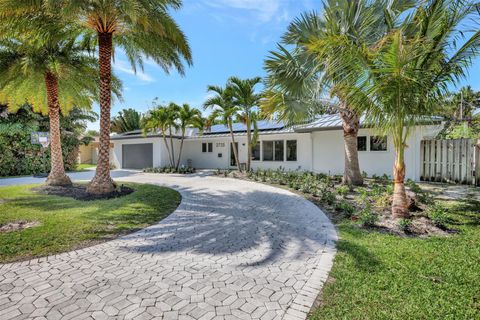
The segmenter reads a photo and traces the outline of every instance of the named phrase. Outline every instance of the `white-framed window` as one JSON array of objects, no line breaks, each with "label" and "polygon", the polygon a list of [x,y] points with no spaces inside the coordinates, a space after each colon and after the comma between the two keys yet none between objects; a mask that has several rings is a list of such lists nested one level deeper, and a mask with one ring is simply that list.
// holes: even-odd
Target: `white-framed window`
[{"label": "white-framed window", "polygon": [[370,151],[387,151],[388,144],[387,141],[387,136],[370,136]]},{"label": "white-framed window", "polygon": [[202,142],[202,153],[208,153],[206,152],[210,153],[213,152],[213,143],[209,142],[208,143],[204,142],[203,144]]},{"label": "white-framed window", "polygon": [[264,141],[262,142],[263,148],[263,161],[284,161],[284,140],[273,140],[271,141]]},{"label": "white-framed window", "polygon": [[252,148],[252,160],[255,161],[260,161],[261,159],[261,153],[260,142],[257,142]]},{"label": "white-framed window", "polygon": [[367,151],[367,136],[357,136],[357,151]]},{"label": "white-framed window", "polygon": [[297,140],[287,140],[286,143],[286,160],[289,161],[297,161]]}]

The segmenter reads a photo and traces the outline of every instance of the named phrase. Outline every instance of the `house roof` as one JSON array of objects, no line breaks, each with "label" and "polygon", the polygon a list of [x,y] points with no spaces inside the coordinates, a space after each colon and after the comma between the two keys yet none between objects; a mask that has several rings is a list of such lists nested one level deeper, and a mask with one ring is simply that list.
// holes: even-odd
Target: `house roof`
[{"label": "house roof", "polygon": [[[323,115],[318,117],[314,120],[305,124],[293,125],[289,126],[282,122],[263,120],[257,122],[258,131],[264,134],[294,133],[292,132],[305,133],[314,131],[337,130],[342,129],[342,122],[341,117],[337,114],[331,115]],[[204,137],[222,137],[231,135],[228,127],[224,125],[214,125],[209,130],[202,133],[195,129],[188,132],[186,138],[188,139],[192,139]],[[149,133],[145,136],[140,129],[129,132],[120,134],[112,135],[111,139],[114,140],[140,138],[161,137],[161,133]],[[242,123],[233,123],[233,132],[237,135],[246,135],[246,125]],[[426,117],[425,120],[420,122],[425,124],[439,123],[444,119],[440,117]],[[365,121],[364,117],[361,117],[360,122],[360,127],[368,127],[368,125]],[[180,138],[180,134],[176,133],[172,137]]]},{"label": "house roof", "polygon": [[[259,131],[275,130],[279,130],[284,129],[285,125],[282,121],[277,122],[265,120],[257,121],[257,127]],[[224,133],[230,133],[229,127],[222,124],[218,125],[213,125],[209,130],[204,132],[203,135],[219,134]],[[246,124],[240,123],[234,123],[232,127],[233,132],[246,132]],[[251,130],[253,130],[253,126],[252,124]]]}]

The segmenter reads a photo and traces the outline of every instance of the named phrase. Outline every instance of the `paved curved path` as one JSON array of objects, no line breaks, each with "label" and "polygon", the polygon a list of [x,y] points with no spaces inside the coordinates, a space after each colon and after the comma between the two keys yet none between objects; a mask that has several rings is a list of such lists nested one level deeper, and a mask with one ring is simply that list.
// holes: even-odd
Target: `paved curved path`
[{"label": "paved curved path", "polygon": [[202,175],[181,176],[134,173],[123,177],[118,180],[167,185],[179,190],[183,198],[177,210],[157,224],[131,235],[85,249],[19,263],[0,265],[0,319],[84,319],[305,319],[330,270],[335,252],[336,231],[329,220],[315,205],[296,195],[284,190],[252,182]]}]

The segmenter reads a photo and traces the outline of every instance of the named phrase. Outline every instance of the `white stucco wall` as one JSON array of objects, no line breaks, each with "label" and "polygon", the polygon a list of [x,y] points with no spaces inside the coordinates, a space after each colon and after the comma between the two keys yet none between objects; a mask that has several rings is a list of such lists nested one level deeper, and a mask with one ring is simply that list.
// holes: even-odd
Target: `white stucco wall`
[{"label": "white stucco wall", "polygon": [[[334,174],[343,174],[344,168],[344,153],[343,132],[340,130],[330,131],[318,131],[313,133],[313,156],[314,160],[313,165],[313,171]],[[359,151],[359,160],[360,170],[365,172],[370,176],[374,174],[379,175],[387,174],[391,177],[395,158],[395,153],[393,143],[391,137],[387,138],[388,147],[386,151],[369,151],[369,144],[370,136],[378,135],[373,129],[360,129],[358,136],[367,136],[367,151]],[[406,178],[415,180],[419,180],[420,176],[420,141],[425,138],[433,137],[441,130],[441,126],[418,126],[412,133],[408,141],[408,147],[405,153],[406,173]]]}]

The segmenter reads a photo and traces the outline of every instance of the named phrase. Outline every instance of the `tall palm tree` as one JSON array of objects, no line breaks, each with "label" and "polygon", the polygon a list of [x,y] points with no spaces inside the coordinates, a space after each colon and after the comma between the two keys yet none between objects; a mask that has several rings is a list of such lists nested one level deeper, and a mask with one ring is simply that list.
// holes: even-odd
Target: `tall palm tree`
[{"label": "tall palm tree", "polygon": [[181,139],[179,152],[177,161],[176,165],[176,169],[178,169],[180,164],[183,147],[186,132],[187,128],[192,127],[200,128],[203,127],[203,119],[200,110],[191,107],[187,104],[183,104],[180,108],[178,112],[178,119],[179,123],[178,125],[181,132]]},{"label": "tall palm tree", "polygon": [[175,167],[175,152],[173,140],[174,140],[174,136],[177,132],[179,126],[177,122],[179,116],[179,112],[181,107],[175,103],[171,102],[170,102],[166,108],[167,109],[168,119],[167,125],[169,134],[170,146],[172,157],[172,167]]},{"label": "tall palm tree", "polygon": [[185,36],[170,14],[170,9],[177,10],[181,8],[181,0],[156,0],[152,1],[138,0],[62,0],[55,1],[43,0],[36,1],[24,0],[0,0],[0,8],[4,16],[19,15],[37,10],[44,9],[54,12],[60,12],[64,18],[77,22],[90,30],[84,34],[86,38],[95,34],[98,42],[100,82],[100,129],[99,152],[96,173],[94,177],[87,187],[88,192],[96,194],[108,193],[114,190],[115,185],[110,175],[110,118],[111,96],[111,63],[113,56],[113,48],[118,47],[123,49],[135,71],[137,66],[143,67],[143,58],[151,59],[158,64],[167,72],[173,68],[177,70],[180,74],[184,73],[184,62],[191,66],[192,62],[190,49]]},{"label": "tall palm tree", "polygon": [[[387,30],[387,22],[373,18],[382,14],[383,10],[388,10],[394,17],[411,5],[412,1],[406,0],[383,1],[339,0],[327,0],[324,5],[324,12],[321,16],[314,12],[303,14],[291,23],[276,51],[272,52],[265,62],[265,68],[268,72],[267,87],[262,106],[263,113],[276,115],[280,119],[290,123],[308,121],[322,113],[337,113],[341,117],[344,137],[345,159],[343,182],[350,185],[363,185],[363,178],[360,171],[357,148],[357,138],[359,127],[360,114],[352,105],[344,93],[344,88],[350,85],[332,72],[332,67],[329,63],[328,56],[319,57],[317,52],[313,52],[310,47],[311,41],[331,41],[333,36],[346,38],[358,43],[361,39],[367,46],[373,43]],[[286,48],[294,45],[293,49]]]},{"label": "tall palm tree", "polygon": [[156,133],[158,130],[161,133],[169,159],[169,163],[171,167],[174,167],[174,161],[168,142],[167,138],[167,134],[171,120],[171,114],[168,109],[164,106],[158,106],[147,113],[144,118],[143,123],[143,132],[145,136],[150,132]]},{"label": "tall palm tree", "polygon": [[312,49],[321,53],[326,50],[337,54],[330,60],[337,74],[355,85],[346,89],[347,96],[361,112],[365,112],[367,121],[376,127],[378,131],[392,137],[396,153],[394,168],[394,193],[391,213],[395,217],[405,217],[409,216],[404,181],[406,170],[404,156],[408,140],[415,125],[429,116],[436,114],[443,98],[448,92],[449,85],[455,84],[465,76],[466,68],[471,65],[472,58],[478,56],[480,43],[480,31],[468,32],[464,24],[476,11],[475,4],[469,1],[433,0],[422,2],[407,14],[401,16],[397,21],[389,16],[387,11],[381,19],[391,21],[391,29],[373,46],[367,46],[363,43],[354,43],[345,38],[335,37],[328,45],[324,42],[312,43]]},{"label": "tall palm tree", "polygon": [[261,78],[257,77],[249,79],[241,79],[236,77],[229,78],[227,86],[231,87],[233,93],[235,106],[239,109],[239,116],[244,124],[246,125],[247,143],[247,161],[246,170],[250,172],[252,155],[252,125],[256,126],[256,118],[253,114],[260,103],[261,95],[255,92],[255,86],[261,82]]},{"label": "tall palm tree", "polygon": [[134,109],[130,108],[128,109],[124,109],[119,112],[117,116],[113,117],[111,121],[111,132],[121,133],[141,129],[142,114]]},{"label": "tall palm tree", "polygon": [[215,119],[229,128],[231,138],[231,142],[235,161],[237,167],[240,172],[242,171],[238,155],[238,151],[236,147],[235,138],[233,130],[233,120],[238,114],[238,109],[235,105],[233,99],[233,95],[232,88],[228,86],[224,88],[219,86],[213,86],[211,85],[207,87],[208,92],[214,93],[215,95],[207,99],[204,103],[204,107],[205,109],[209,108],[213,110],[210,118]]},{"label": "tall palm tree", "polygon": [[[58,16],[46,15],[41,11],[23,17],[7,24],[2,25],[0,33],[0,101],[8,104],[10,109],[16,109],[27,101],[37,112],[48,113],[50,124],[50,139],[51,169],[46,183],[50,185],[71,185],[70,179],[65,173],[60,134],[60,112],[68,113],[74,106],[89,108],[94,100],[97,92],[96,69],[97,60],[86,52],[85,48],[78,43],[79,30],[67,24],[61,23]],[[25,25],[26,21],[32,29],[26,30],[15,27]]]}]

